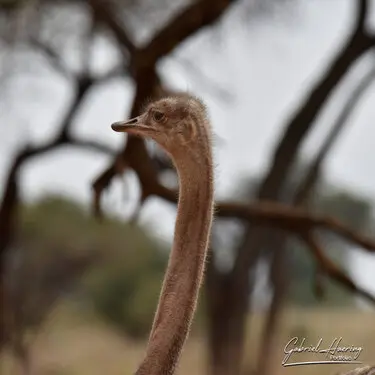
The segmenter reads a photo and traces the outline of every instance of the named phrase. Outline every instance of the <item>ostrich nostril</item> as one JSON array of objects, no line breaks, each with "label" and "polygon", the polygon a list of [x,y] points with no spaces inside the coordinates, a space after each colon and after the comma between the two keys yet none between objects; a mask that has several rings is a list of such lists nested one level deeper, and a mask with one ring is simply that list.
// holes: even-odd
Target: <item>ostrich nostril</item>
[{"label": "ostrich nostril", "polygon": [[138,118],[134,118],[126,122],[126,124],[131,125],[136,124],[138,122]]},{"label": "ostrich nostril", "polygon": [[136,127],[139,122],[139,120],[137,117],[126,121],[122,121],[114,123],[111,126],[114,131],[121,132],[127,131],[129,129]]}]

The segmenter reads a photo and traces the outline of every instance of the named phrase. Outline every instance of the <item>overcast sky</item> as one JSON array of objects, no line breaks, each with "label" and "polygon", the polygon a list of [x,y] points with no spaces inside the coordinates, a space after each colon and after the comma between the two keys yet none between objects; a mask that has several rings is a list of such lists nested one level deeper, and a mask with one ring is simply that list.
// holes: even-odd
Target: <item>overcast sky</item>
[{"label": "overcast sky", "polygon": [[[238,176],[264,172],[276,141],[283,130],[283,126],[345,40],[352,26],[354,0],[312,0],[298,2],[288,13],[247,25],[235,21],[235,14],[224,22],[220,29],[210,28],[187,42],[160,65],[170,84],[177,88],[190,90],[201,96],[207,101],[215,132],[223,142],[218,142],[215,151],[216,157],[217,193],[219,197],[230,196],[230,190],[235,188]],[[15,101],[7,101],[6,109],[0,116],[8,128],[0,130],[0,179],[4,176],[11,154],[17,145],[29,139],[39,142],[49,139],[54,133],[59,116],[69,103],[72,88],[64,79],[54,76],[48,84],[34,80],[18,79],[15,86],[22,95]],[[374,149],[375,135],[375,83],[351,116],[350,124],[327,160],[326,171],[332,181],[375,199]],[[47,192],[63,193],[89,203],[91,196],[90,184],[109,162],[107,158],[94,154],[67,149],[48,155],[36,163],[31,162],[22,172],[22,185],[24,198],[31,199]],[[96,90],[76,122],[77,133],[86,138],[97,138],[115,147],[121,147],[121,136],[111,131],[109,124],[125,117],[124,103],[129,106],[133,92],[130,81],[118,80],[109,83]],[[355,68],[336,92],[330,104],[318,120],[317,127],[304,145],[303,152],[311,156],[332,124],[343,102],[362,75],[371,68],[373,56],[366,56]],[[171,206],[152,200],[146,206],[142,215],[142,221],[152,221],[154,230],[161,236],[169,239],[173,228],[174,212]],[[182,58],[193,59],[206,77],[233,94],[233,101],[220,101],[208,92],[194,75],[189,75],[177,60]],[[125,210],[121,202],[124,188],[117,181],[106,200],[106,208],[116,207]],[[98,65],[105,64],[109,58],[107,49],[103,47],[97,53]],[[166,214],[166,221],[155,223],[152,219],[156,215]],[[369,275],[375,268],[373,261],[364,274]],[[371,19],[375,19],[375,1],[372,1]],[[130,186],[130,193],[137,191],[133,182]]]}]

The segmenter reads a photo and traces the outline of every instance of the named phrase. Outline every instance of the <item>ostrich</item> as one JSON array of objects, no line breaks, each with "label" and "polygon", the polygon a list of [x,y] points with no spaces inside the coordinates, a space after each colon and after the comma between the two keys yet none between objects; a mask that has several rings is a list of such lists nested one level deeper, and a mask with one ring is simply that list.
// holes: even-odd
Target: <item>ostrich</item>
[{"label": "ostrich", "polygon": [[119,132],[126,132],[133,135],[151,138],[159,144],[171,158],[177,171],[179,179],[179,198],[173,245],[164,279],[159,301],[149,339],[145,357],[137,370],[136,375],[172,375],[178,363],[183,346],[188,335],[196,308],[199,291],[202,282],[213,214],[213,170],[211,140],[211,129],[204,104],[197,98],[186,94],[165,98],[150,104],[143,114],[130,120],[112,124],[112,130]]},{"label": "ostrich", "polygon": [[[178,363],[182,349],[188,335],[197,303],[198,295],[202,280],[213,215],[213,170],[210,126],[205,107],[199,99],[186,94],[162,99],[151,104],[142,115],[132,119],[112,124],[112,129],[118,132],[126,132],[133,135],[151,138],[159,144],[172,159],[179,176],[179,199],[173,246],[165,276],[145,356],[135,375],[172,375]],[[341,373],[341,375],[375,375],[375,366],[368,366]]]}]

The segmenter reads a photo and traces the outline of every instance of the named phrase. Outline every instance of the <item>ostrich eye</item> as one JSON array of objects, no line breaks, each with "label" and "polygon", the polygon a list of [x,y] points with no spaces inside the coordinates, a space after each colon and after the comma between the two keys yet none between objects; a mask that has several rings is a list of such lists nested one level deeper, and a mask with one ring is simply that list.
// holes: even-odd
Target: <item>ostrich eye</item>
[{"label": "ostrich eye", "polygon": [[156,122],[160,122],[165,117],[164,113],[163,113],[159,111],[153,111],[152,118],[153,116],[153,118]]}]

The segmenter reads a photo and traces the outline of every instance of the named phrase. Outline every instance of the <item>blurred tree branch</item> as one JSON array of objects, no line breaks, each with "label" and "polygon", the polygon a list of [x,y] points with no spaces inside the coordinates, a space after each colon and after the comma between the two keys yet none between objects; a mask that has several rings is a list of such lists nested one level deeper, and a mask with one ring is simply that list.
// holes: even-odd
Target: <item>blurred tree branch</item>
[{"label": "blurred tree branch", "polygon": [[[257,374],[265,374],[270,372],[270,363],[266,359],[271,357],[274,348],[273,341],[277,331],[278,318],[281,311],[287,287],[287,265],[285,261],[288,257],[286,247],[288,244],[286,233],[277,233],[269,246],[270,248],[277,247],[271,263],[270,280],[273,290],[273,294],[270,308],[267,314],[266,325],[262,335],[262,343],[257,365]],[[319,179],[324,162],[339,136],[349,124],[349,119],[364,94],[373,82],[375,78],[375,69],[371,69],[361,80],[355,88],[348,99],[344,104],[342,110],[312,163],[294,195],[293,202],[295,206],[308,208],[311,196]],[[357,287],[353,287],[354,283],[350,279],[338,266],[327,257],[322,249],[318,246],[315,238],[311,235],[304,238],[307,246],[307,250],[312,252],[317,261],[314,290],[321,296],[323,292],[322,277],[325,273],[331,272],[330,276],[351,291],[364,296],[374,302],[373,297],[363,290]]]},{"label": "blurred tree branch", "polygon": [[[361,0],[358,4],[356,24],[354,30],[321,79],[316,84],[307,98],[291,119],[275,151],[268,173],[259,190],[258,198],[271,200],[278,199],[302,142],[312,128],[316,118],[336,86],[358,58],[375,45],[375,38],[369,35],[365,29],[367,2]],[[131,60],[131,73],[134,77],[137,91],[130,117],[137,115],[142,101],[148,96],[153,98],[151,84],[145,88],[143,81],[147,80],[157,87],[161,85],[156,75],[154,64],[173,49],[182,39],[188,37],[188,32],[184,30],[179,31],[183,26],[188,13],[195,14],[201,5],[204,14],[206,5],[210,1],[201,1],[184,11],[172,21],[142,49],[134,50]],[[249,229],[238,253],[234,268],[223,285],[222,293],[219,293],[224,304],[232,309],[233,316],[227,316],[226,321],[222,321],[214,330],[223,332],[223,342],[236,343],[238,348],[242,347],[243,327],[247,311],[246,305],[236,307],[230,296],[240,295],[247,299],[248,270],[258,257],[260,250],[251,250],[250,246],[260,243],[260,233],[255,236],[254,231]],[[137,174],[142,191],[141,203],[153,194],[176,204],[177,194],[158,183],[158,176],[153,166],[142,141],[129,136],[123,153],[116,158],[115,162],[100,175],[94,184],[94,205],[96,213],[100,213],[100,196],[115,175],[122,172],[127,168],[133,169]],[[258,224],[274,225],[277,221],[276,227],[293,232],[303,231],[304,221],[300,216],[295,222],[292,218],[296,211],[289,207],[275,205],[267,201],[260,210],[234,203],[217,203],[217,215],[221,217],[233,217],[242,218]],[[363,237],[334,221],[323,219],[326,224],[315,222],[313,226],[334,228],[348,239],[358,241],[364,246]],[[232,363],[228,368],[228,373],[237,372],[232,364],[241,361],[228,350],[228,361]],[[200,15],[190,26],[202,27],[201,20],[211,20],[214,13],[206,16]],[[114,30],[119,43],[124,37],[119,29]],[[212,370],[216,375],[218,370],[226,374],[220,362],[217,368]],[[220,16],[224,1],[216,11],[216,17]],[[286,214],[283,218],[276,216],[282,212]],[[214,357],[224,359],[218,352]],[[123,42],[124,48],[128,47],[129,42]],[[308,214],[308,222],[312,217]],[[174,32],[171,37],[168,32]],[[193,31],[188,26],[187,30]]]},{"label": "blurred tree branch", "polygon": [[159,60],[167,55],[182,42],[194,34],[199,30],[212,24],[218,20],[225,12],[231,4],[236,2],[233,0],[201,0],[193,3],[185,8],[159,31],[146,46],[137,48],[131,40],[126,29],[118,20],[113,9],[102,0],[89,0],[97,19],[106,24],[114,34],[117,40],[127,51],[130,55],[130,70],[133,76],[137,76],[137,72],[154,67]]},{"label": "blurred tree branch", "polygon": [[[118,41],[130,54],[129,69],[134,78],[136,87],[136,93],[130,116],[136,116],[147,98],[157,98],[169,91],[163,88],[155,70],[157,61],[175,48],[182,41],[196,32],[201,28],[213,23],[221,16],[232,1],[221,1],[203,0],[193,4],[185,9],[168,23],[146,46],[140,49],[135,47],[123,26],[118,22],[114,13],[102,0],[89,0],[99,20],[105,23],[114,34]],[[123,172],[127,164],[126,155],[137,153],[143,155],[147,162],[148,175],[156,178],[156,173],[153,169],[151,161],[147,154],[144,141],[138,138],[129,136],[127,143],[124,147],[123,152],[119,154],[111,165],[103,171],[94,184],[94,201],[95,211],[99,214],[99,206],[100,194],[108,186],[115,175]],[[147,194],[147,185],[142,185],[142,191]]]},{"label": "blurred tree branch", "polygon": [[[60,125],[57,135],[52,141],[40,146],[27,146],[16,155],[11,166],[2,203],[0,207],[0,254],[2,258],[15,230],[15,218],[18,201],[18,174],[25,161],[53,150],[64,145],[72,145],[112,155],[113,150],[100,142],[80,140],[72,136],[70,131],[74,119],[88,92],[94,85],[116,76],[128,74],[133,78],[136,91],[130,116],[138,115],[146,98],[157,98],[172,92],[164,87],[156,71],[156,64],[182,42],[200,30],[218,21],[235,1],[226,0],[200,0],[188,6],[174,17],[144,46],[135,46],[125,26],[118,18],[113,6],[102,0],[89,0],[95,20],[107,26],[113,33],[121,47],[125,63],[99,78],[92,78],[87,70],[77,76],[70,73],[54,50],[37,40],[31,41],[48,59],[53,67],[65,76],[73,79],[76,89],[71,105]],[[237,218],[250,223],[279,228],[302,239],[315,255],[323,270],[351,290],[363,294],[368,292],[360,290],[329,263],[312,233],[320,229],[329,230],[358,245],[370,252],[375,252],[375,242],[359,234],[335,219],[310,213],[303,209],[275,202],[279,197],[302,142],[312,128],[314,121],[336,86],[358,58],[375,45],[375,38],[365,30],[365,20],[367,12],[367,1],[359,0],[357,15],[354,31],[320,80],[286,126],[284,134],[273,156],[273,162],[258,194],[260,201],[250,205],[237,202],[217,202],[217,216],[225,218]],[[93,186],[95,211],[100,216],[100,200],[102,192],[108,187],[113,177],[130,169],[136,173],[141,187],[141,204],[151,196],[156,196],[175,204],[177,200],[177,192],[162,185],[159,181],[158,171],[142,140],[129,136],[122,150],[106,170],[98,177]],[[248,270],[260,254],[248,245],[258,241],[253,229],[248,233],[239,252],[234,269],[216,289],[223,303],[232,309],[225,318],[237,326],[231,329],[223,325],[224,338],[231,344],[240,345],[243,332],[244,309],[229,302],[228,297],[236,294],[249,298],[247,293],[241,293],[243,283],[247,281]],[[315,163],[321,165],[331,145],[326,143],[326,149]],[[0,279],[0,294],[3,292]]]},{"label": "blurred tree branch", "polygon": [[[370,252],[375,252],[375,241],[360,234],[346,226],[338,220],[334,218],[311,213],[301,208],[272,201],[261,200],[250,204],[226,201],[224,202],[216,202],[215,207],[216,216],[223,218],[235,218],[263,225],[280,228],[290,233],[303,233],[307,230],[312,229],[322,229],[331,231],[347,240],[360,246]],[[156,173],[149,173],[153,166],[145,149],[142,154],[138,148],[134,154],[132,149],[128,148],[123,158],[125,165],[133,170],[138,178],[144,200],[152,196],[161,198],[176,205],[178,196],[178,192],[168,188],[159,182]],[[100,196],[102,192],[101,180],[96,180],[93,187],[96,192],[95,199],[96,214],[101,215],[100,204]]]},{"label": "blurred tree branch", "polygon": [[200,0],[187,7],[159,32],[155,35],[148,45],[141,49],[133,55],[132,61],[132,65],[136,71],[141,70],[145,67],[153,66],[163,57],[172,52],[175,47],[198,31],[218,21],[225,12],[235,1],[233,0]]},{"label": "blurred tree branch", "polygon": [[60,57],[53,48],[44,43],[38,39],[34,37],[29,37],[28,42],[30,46],[35,48],[44,55],[50,64],[58,73],[62,74],[65,78],[70,79],[72,78],[71,73],[67,67],[65,66]]},{"label": "blurred tree branch", "polygon": [[350,291],[369,300],[370,302],[375,303],[375,296],[370,293],[357,285],[339,266],[328,257],[326,255],[322,247],[317,240],[316,236],[312,235],[311,231],[306,232],[308,233],[303,234],[301,238],[311,251],[318,265],[327,276],[346,288]]},{"label": "blurred tree branch", "polygon": [[[83,103],[85,97],[91,87],[96,83],[102,83],[102,76],[99,79],[91,78],[84,73],[76,78],[77,87],[72,101],[70,106],[61,122],[57,135],[50,142],[37,146],[28,145],[21,149],[14,157],[10,165],[9,171],[6,180],[5,187],[0,207],[0,296],[2,301],[5,301],[4,289],[4,269],[6,252],[12,240],[16,227],[16,221],[17,209],[19,201],[19,188],[18,177],[20,170],[26,161],[54,150],[61,146],[70,145],[98,152],[114,155],[114,150],[104,144],[96,141],[89,141],[78,139],[70,134],[70,130],[73,120]],[[0,321],[0,347],[6,337],[3,315]]]},{"label": "blurred tree branch", "polygon": [[[157,75],[155,66],[158,60],[173,50],[182,41],[196,32],[200,29],[213,23],[220,17],[233,1],[221,1],[204,0],[194,3],[185,9],[168,23],[144,48],[137,49],[131,41],[126,31],[119,23],[110,8],[104,5],[103,0],[91,0],[90,2],[99,19],[107,25],[112,31],[121,45],[126,48],[131,55],[130,71],[134,78],[136,87],[136,93],[130,116],[136,116],[147,98],[157,98],[168,92],[161,84],[160,79]],[[97,179],[93,186],[94,192],[94,204],[95,212],[99,214],[100,210],[100,195],[110,183],[113,177],[118,173],[122,173],[128,165],[128,155],[139,153],[145,161],[142,170],[147,180],[153,180],[157,178],[156,174],[146,150],[144,141],[138,138],[129,136],[123,152],[118,155],[115,160]],[[142,201],[147,195],[148,184],[142,184]]]},{"label": "blurred tree branch", "polygon": [[[127,58],[136,52],[136,48],[128,35],[128,31],[126,30],[124,25],[117,19],[115,9],[114,11],[113,6],[102,0],[90,0],[89,3],[91,5],[95,19],[100,22],[106,25],[113,33],[121,46],[125,48],[127,52],[125,57]],[[124,50],[121,51],[124,53]]]},{"label": "blurred tree branch", "polygon": [[[365,13],[368,5],[366,0],[360,0],[358,3],[356,26],[342,49],[334,59],[323,76],[320,81],[318,81],[305,101],[296,112],[285,128],[285,130],[275,151],[270,164],[270,168],[259,190],[258,195],[258,199],[278,199],[280,194],[284,187],[290,172],[292,166],[303,140],[308,134],[313,127],[314,121],[336,86],[345,75],[357,59],[375,45],[375,37],[368,34],[365,28]],[[243,246],[238,255],[235,268],[238,274],[242,274],[247,269],[252,258],[251,254],[248,250],[248,246]],[[249,230],[247,237],[252,238],[252,234]]]},{"label": "blurred tree branch", "polygon": [[300,186],[295,197],[295,204],[301,204],[305,201],[306,191],[313,182],[316,181],[325,160],[337,139],[347,125],[349,125],[349,118],[367,90],[371,86],[375,79],[375,68],[373,68],[363,77],[351,94],[350,97],[344,105],[342,110],[324,143],[312,164],[303,182]]},{"label": "blurred tree branch", "polygon": [[[355,62],[375,45],[375,37],[369,34],[365,27],[368,4],[367,0],[361,0],[354,5],[357,9],[357,14],[353,30],[344,44],[322,76],[316,83],[309,94],[289,120],[271,157],[269,168],[258,190],[257,199],[279,200],[287,184],[294,162],[297,158],[300,147],[303,141],[316,122],[317,117],[337,85],[345,76]],[[222,305],[229,306],[232,312],[224,322],[214,329],[221,330],[223,343],[231,342],[232,347],[235,343],[240,353],[244,344],[244,331],[249,303],[244,304],[239,301],[234,301],[232,296],[236,293],[243,295],[248,295],[249,289],[249,269],[253,270],[261,256],[270,238],[274,233],[263,230],[255,225],[248,225],[244,236],[238,250],[234,266],[230,273],[230,287],[226,287],[226,294],[221,293],[221,298],[225,300]],[[228,363],[227,368],[234,359],[228,356],[226,360],[222,360],[224,365],[218,365],[218,369]],[[223,372],[223,375],[238,372],[237,368]],[[273,256],[277,256],[278,247],[273,249]],[[215,357],[224,357],[219,354],[222,349],[218,349]],[[242,357],[241,352],[235,362],[240,362]]]}]

